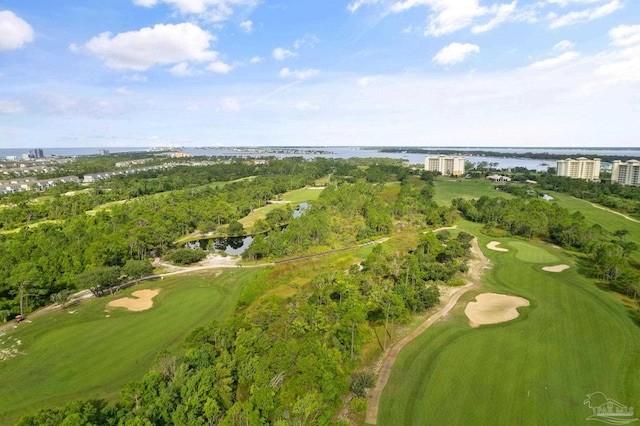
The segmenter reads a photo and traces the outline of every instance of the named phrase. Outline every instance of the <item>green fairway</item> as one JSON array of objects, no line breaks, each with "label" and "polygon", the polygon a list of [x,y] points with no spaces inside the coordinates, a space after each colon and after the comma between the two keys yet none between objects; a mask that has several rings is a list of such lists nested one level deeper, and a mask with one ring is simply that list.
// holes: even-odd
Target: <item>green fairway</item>
[{"label": "green fairway", "polygon": [[[0,363],[0,424],[9,424],[23,414],[42,407],[58,405],[72,399],[101,398],[112,400],[127,382],[140,378],[148,371],[157,352],[162,349],[178,351],[185,336],[193,329],[214,320],[223,320],[233,312],[244,286],[258,275],[258,270],[245,269],[224,272],[208,271],[197,274],[170,277],[138,285],[113,296],[86,301],[65,311],[59,311],[34,318],[32,323],[24,323],[0,337],[0,349],[8,349],[13,345],[21,354]],[[131,312],[124,308],[106,308],[109,301],[128,296],[134,291],[148,288],[161,290],[153,300],[155,305],[147,311]]]},{"label": "green fairway", "polygon": [[494,184],[490,181],[483,179],[448,178],[440,177],[434,181],[436,191],[434,199],[438,204],[445,205],[450,205],[452,199],[457,198],[476,199],[482,196],[494,197],[498,196],[506,198],[513,198],[511,194],[496,190]]},{"label": "green fairway", "polygon": [[[594,282],[580,274],[582,260],[550,246],[504,238],[503,243],[511,251],[502,253],[483,249],[494,267],[485,273],[482,287],[464,295],[446,320],[439,321],[401,351],[382,396],[378,418],[378,425],[560,425],[589,424],[586,420],[593,412],[583,403],[589,393],[598,391],[629,407],[640,408],[640,328],[631,318],[629,309],[613,295],[600,289]],[[517,295],[528,299],[532,305],[520,309],[520,317],[507,323],[470,328],[463,309],[476,295],[485,292],[492,292]],[[543,272],[538,262],[552,260],[572,266],[569,270],[559,273]],[[492,239],[479,234],[480,225],[463,223],[461,228],[478,234],[482,248]]]}]

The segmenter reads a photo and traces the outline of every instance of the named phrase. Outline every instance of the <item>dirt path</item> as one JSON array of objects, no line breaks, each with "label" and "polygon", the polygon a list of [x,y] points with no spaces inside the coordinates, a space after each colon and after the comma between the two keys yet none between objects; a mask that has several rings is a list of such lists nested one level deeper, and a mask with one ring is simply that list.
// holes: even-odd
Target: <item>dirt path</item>
[{"label": "dirt path", "polygon": [[572,197],[574,198],[587,203],[591,205],[592,207],[607,211],[608,212],[618,215],[628,220],[633,222],[640,223],[640,220],[638,220],[622,213],[602,206],[576,197]]},{"label": "dirt path", "polygon": [[432,315],[415,330],[390,348],[384,357],[382,365],[380,369],[377,382],[375,387],[370,394],[366,416],[366,423],[375,425],[377,421],[378,408],[381,395],[391,373],[394,364],[401,349],[417,337],[425,330],[448,313],[457,303],[459,299],[463,294],[479,285],[481,276],[484,269],[488,264],[488,260],[482,252],[478,244],[477,238],[474,238],[472,245],[472,251],[476,258],[471,261],[469,271],[469,280],[468,284],[454,292],[446,305]]}]

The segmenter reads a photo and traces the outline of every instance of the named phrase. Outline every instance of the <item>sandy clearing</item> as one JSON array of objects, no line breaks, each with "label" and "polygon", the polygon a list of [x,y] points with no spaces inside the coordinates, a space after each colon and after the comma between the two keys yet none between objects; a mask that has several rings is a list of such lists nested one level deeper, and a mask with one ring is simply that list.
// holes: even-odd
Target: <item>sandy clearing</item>
[{"label": "sandy clearing", "polygon": [[558,273],[570,268],[570,266],[565,264],[560,264],[562,265],[548,266],[542,268],[544,271]]},{"label": "sandy clearing", "polygon": [[499,247],[497,246],[501,243],[497,241],[493,241],[488,244],[487,243],[487,248],[491,250],[502,252],[508,252],[509,250],[505,248],[501,247]]},{"label": "sandy clearing", "polygon": [[515,319],[519,316],[518,307],[531,305],[528,300],[521,297],[492,293],[484,293],[478,295],[475,302],[469,302],[466,307],[464,313],[469,318],[471,327],[477,327],[481,325],[501,323]]},{"label": "sandy clearing", "polygon": [[157,289],[147,289],[145,290],[139,290],[132,293],[135,298],[130,298],[128,297],[119,299],[112,301],[107,304],[108,307],[123,307],[129,310],[138,312],[150,309],[153,305],[153,298],[161,291]]}]

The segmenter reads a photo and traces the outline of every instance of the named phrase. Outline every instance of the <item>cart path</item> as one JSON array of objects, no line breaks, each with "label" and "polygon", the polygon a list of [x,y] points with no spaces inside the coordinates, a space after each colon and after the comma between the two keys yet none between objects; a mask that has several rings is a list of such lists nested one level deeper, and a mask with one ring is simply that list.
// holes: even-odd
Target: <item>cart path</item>
[{"label": "cart path", "polygon": [[384,357],[375,387],[370,394],[366,416],[366,424],[376,425],[377,421],[378,410],[380,398],[386,384],[390,375],[394,364],[401,349],[417,337],[429,327],[445,315],[455,306],[462,295],[480,284],[480,280],[483,270],[488,266],[489,262],[479,247],[477,238],[474,238],[472,244],[472,251],[476,258],[471,261],[469,271],[469,280],[468,284],[460,288],[452,294],[450,299],[447,304],[424,321],[418,328],[391,347]]}]

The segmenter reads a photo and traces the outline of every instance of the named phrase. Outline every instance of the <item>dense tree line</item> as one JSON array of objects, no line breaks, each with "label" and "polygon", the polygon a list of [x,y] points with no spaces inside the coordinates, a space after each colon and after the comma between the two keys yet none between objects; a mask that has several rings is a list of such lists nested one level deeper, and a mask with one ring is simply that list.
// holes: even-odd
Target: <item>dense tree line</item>
[{"label": "dense tree line", "polygon": [[[431,177],[420,179],[407,171],[401,173],[394,167],[380,167],[375,174],[380,183],[372,183],[364,176],[354,184],[338,179],[324,190],[317,201],[313,201],[303,216],[291,220],[291,213],[285,209],[276,209],[268,215],[265,221],[256,224],[256,229],[267,232],[256,235],[249,248],[243,255],[244,259],[256,260],[267,258],[280,258],[317,251],[347,247],[389,235],[396,226],[411,227],[452,223],[456,216],[454,210],[438,206],[432,199],[434,192]],[[389,191],[385,181],[402,177],[397,194]],[[283,231],[281,226],[286,222],[289,224]]]}]

